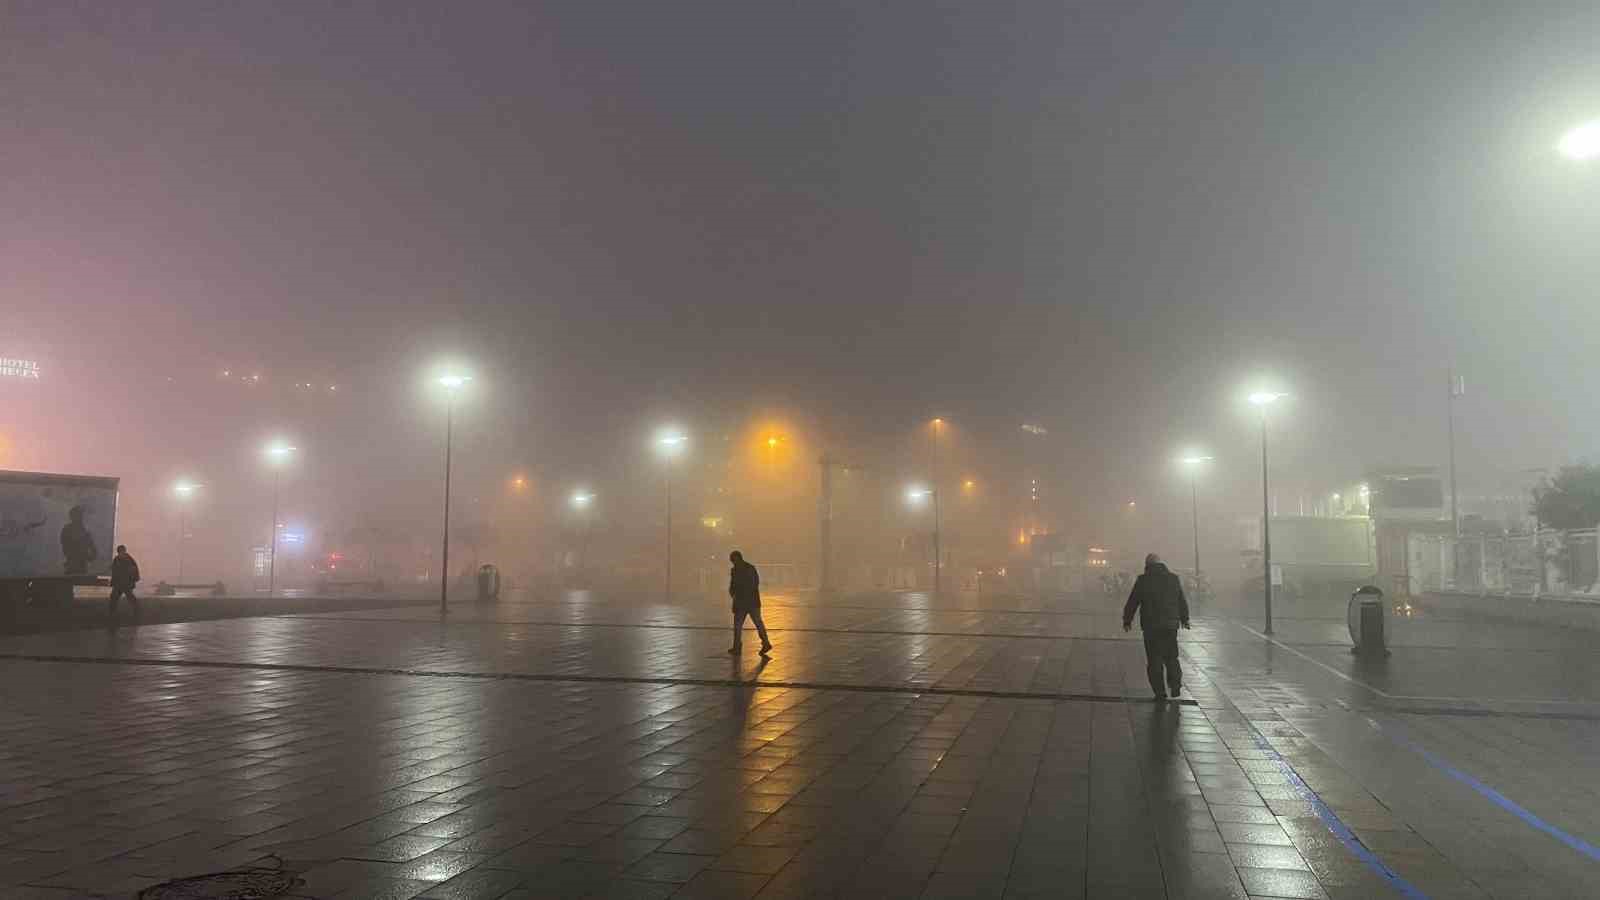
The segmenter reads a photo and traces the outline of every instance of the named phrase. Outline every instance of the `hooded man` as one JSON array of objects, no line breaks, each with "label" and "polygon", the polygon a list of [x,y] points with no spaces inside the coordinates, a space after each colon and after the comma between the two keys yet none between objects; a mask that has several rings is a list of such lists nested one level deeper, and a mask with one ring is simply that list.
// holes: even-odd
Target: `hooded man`
[{"label": "hooded man", "polygon": [[1190,629],[1189,608],[1178,576],[1170,571],[1155,553],[1146,556],[1144,573],[1137,578],[1123,611],[1123,631],[1130,631],[1135,611],[1139,614],[1147,658],[1147,675],[1156,699],[1177,698],[1181,694],[1182,672],[1178,656],[1177,635],[1178,628]]},{"label": "hooded man", "polygon": [[111,564],[111,592],[109,596],[109,615],[114,619],[116,615],[117,606],[120,598],[125,595],[131,603],[136,617],[139,610],[139,602],[134,593],[134,588],[141,578],[137,562],[128,552],[125,545],[118,545]]},{"label": "hooded man", "polygon": [[730,555],[731,564],[729,593],[732,600],[733,624],[733,644],[728,653],[739,654],[742,648],[742,627],[746,616],[751,618],[762,641],[760,653],[764,656],[770,653],[772,647],[763,622],[760,608],[759,575],[756,567],[745,561],[740,551],[735,550]]}]

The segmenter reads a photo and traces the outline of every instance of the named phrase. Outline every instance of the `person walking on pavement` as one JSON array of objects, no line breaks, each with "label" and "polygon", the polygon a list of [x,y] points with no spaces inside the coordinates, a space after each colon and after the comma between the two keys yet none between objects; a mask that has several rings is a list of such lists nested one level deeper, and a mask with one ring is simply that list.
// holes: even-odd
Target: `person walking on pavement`
[{"label": "person walking on pavement", "polygon": [[739,654],[742,648],[742,630],[745,618],[749,617],[753,622],[762,642],[760,654],[766,656],[772,648],[761,614],[761,607],[758,570],[753,565],[745,561],[740,551],[735,550],[730,555],[731,564],[729,593],[732,600],[733,626],[733,644],[728,653]]},{"label": "person walking on pavement", "polygon": [[125,545],[118,545],[111,566],[111,592],[109,598],[109,615],[115,619],[119,599],[124,595],[129,599],[136,617],[139,612],[139,602],[134,593],[134,587],[141,578],[137,562],[128,552]]},{"label": "person walking on pavement", "polygon": [[1130,631],[1135,611],[1139,613],[1147,660],[1147,675],[1156,699],[1177,698],[1181,694],[1182,672],[1178,656],[1177,633],[1179,628],[1191,628],[1188,604],[1178,576],[1171,572],[1155,553],[1146,556],[1144,573],[1137,578],[1123,610],[1123,630]]}]

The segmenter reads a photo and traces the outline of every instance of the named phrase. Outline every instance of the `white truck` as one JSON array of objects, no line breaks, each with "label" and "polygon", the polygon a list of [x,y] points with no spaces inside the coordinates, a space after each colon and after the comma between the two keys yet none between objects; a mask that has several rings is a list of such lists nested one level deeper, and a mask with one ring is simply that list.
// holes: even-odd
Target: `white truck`
[{"label": "white truck", "polygon": [[0,609],[10,609],[25,601],[54,602],[71,596],[74,585],[95,584],[109,576],[114,547],[119,478],[0,470]]}]

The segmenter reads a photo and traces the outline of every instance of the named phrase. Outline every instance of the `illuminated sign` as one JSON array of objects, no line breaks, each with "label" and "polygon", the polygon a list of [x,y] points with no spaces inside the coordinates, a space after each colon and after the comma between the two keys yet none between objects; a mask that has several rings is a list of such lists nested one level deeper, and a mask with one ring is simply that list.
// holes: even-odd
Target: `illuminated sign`
[{"label": "illuminated sign", "polygon": [[299,532],[284,531],[279,534],[278,540],[281,545],[301,545],[305,543],[305,537],[303,533]]},{"label": "illuminated sign", "polygon": [[0,377],[11,377],[37,380],[40,376],[40,369],[38,361],[5,357],[0,357]]}]

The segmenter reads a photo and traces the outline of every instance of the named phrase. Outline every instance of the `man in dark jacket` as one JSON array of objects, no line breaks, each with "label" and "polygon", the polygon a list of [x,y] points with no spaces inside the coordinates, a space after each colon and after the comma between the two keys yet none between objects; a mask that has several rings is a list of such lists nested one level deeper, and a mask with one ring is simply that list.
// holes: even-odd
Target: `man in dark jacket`
[{"label": "man in dark jacket", "polygon": [[1123,611],[1123,631],[1130,630],[1135,611],[1139,613],[1147,659],[1147,675],[1156,699],[1180,696],[1182,684],[1182,672],[1178,656],[1177,633],[1179,627],[1190,629],[1189,608],[1178,576],[1171,572],[1155,553],[1146,556],[1144,573],[1137,578]]},{"label": "man in dark jacket", "polygon": [[139,567],[135,559],[129,554],[125,545],[118,545],[111,566],[111,591],[109,599],[109,615],[115,619],[117,607],[120,597],[125,595],[131,603],[136,617],[139,611],[139,602],[133,591],[134,587],[140,579]]},{"label": "man in dark jacket", "polygon": [[732,600],[732,610],[734,618],[733,630],[734,642],[728,653],[739,654],[742,648],[742,628],[745,617],[751,618],[762,641],[760,655],[767,656],[772,648],[762,619],[760,607],[759,576],[757,569],[751,564],[745,561],[740,551],[735,550],[730,555],[731,564],[729,593]]}]

